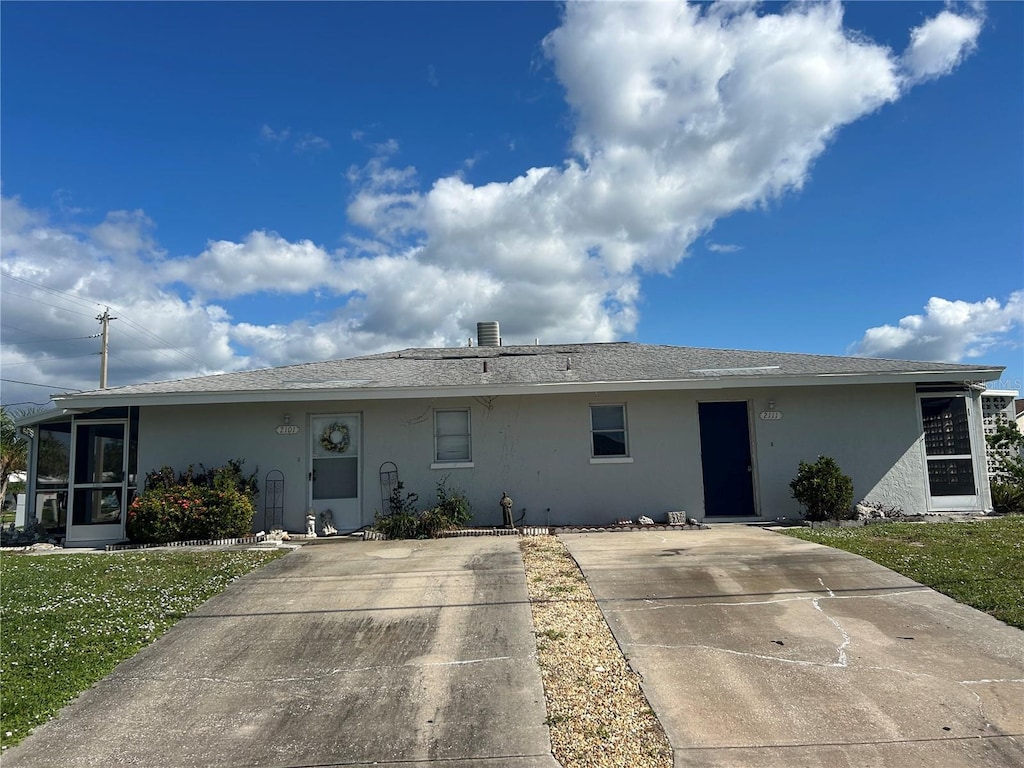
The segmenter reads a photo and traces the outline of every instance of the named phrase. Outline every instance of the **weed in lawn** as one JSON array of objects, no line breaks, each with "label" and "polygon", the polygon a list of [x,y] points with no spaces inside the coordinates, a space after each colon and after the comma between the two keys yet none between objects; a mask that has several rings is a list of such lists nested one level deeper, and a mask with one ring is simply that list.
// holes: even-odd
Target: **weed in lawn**
[{"label": "weed in lawn", "polygon": [[0,744],[4,747],[15,744],[81,692],[157,637],[178,620],[242,575],[284,554],[278,551],[202,552],[145,552],[98,554],[34,556],[7,554],[0,556],[0,577],[4,586],[0,595],[0,621],[3,625],[0,649],[3,695],[0,704]]}]

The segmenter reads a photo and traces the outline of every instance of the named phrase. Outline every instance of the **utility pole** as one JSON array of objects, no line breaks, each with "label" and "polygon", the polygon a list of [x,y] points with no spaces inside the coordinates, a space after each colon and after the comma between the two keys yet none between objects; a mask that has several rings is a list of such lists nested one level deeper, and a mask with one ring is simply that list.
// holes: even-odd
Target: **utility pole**
[{"label": "utility pole", "polygon": [[100,383],[99,384],[100,389],[107,389],[107,367],[109,340],[109,322],[118,318],[109,315],[109,307],[106,307],[104,313],[95,317],[101,324],[102,331]]}]

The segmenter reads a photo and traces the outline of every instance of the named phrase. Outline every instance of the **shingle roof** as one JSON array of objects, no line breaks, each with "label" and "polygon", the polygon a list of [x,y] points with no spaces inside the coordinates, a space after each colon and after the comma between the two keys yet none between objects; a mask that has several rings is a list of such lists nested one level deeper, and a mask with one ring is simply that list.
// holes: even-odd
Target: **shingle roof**
[{"label": "shingle roof", "polygon": [[996,379],[1002,368],[870,358],[666,346],[621,342],[533,346],[436,348],[416,348],[352,358],[119,387],[60,397],[75,401],[114,397],[128,401],[149,396],[260,393],[337,393],[342,397],[359,397],[355,391],[456,388],[485,390],[505,386],[550,386],[598,383],[678,382],[692,388],[726,379],[740,387],[754,381],[776,380],[780,385],[792,378],[886,376],[904,380],[917,374],[930,380],[948,373],[949,380]]}]

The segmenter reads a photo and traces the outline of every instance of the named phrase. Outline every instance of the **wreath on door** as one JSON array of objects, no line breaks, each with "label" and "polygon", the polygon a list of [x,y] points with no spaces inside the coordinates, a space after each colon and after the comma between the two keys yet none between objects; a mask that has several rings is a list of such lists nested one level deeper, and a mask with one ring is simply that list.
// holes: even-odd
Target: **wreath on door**
[{"label": "wreath on door", "polygon": [[345,453],[350,446],[350,433],[347,426],[338,422],[328,425],[322,432],[320,438],[320,443],[323,449],[330,452]]}]

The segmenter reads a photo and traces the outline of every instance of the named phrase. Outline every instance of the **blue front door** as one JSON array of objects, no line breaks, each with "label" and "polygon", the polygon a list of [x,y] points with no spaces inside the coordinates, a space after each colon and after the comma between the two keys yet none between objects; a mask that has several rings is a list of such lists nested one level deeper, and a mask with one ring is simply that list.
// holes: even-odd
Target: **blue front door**
[{"label": "blue front door", "polygon": [[747,402],[701,402],[698,407],[705,513],[705,517],[756,517],[753,488],[753,476]]}]

